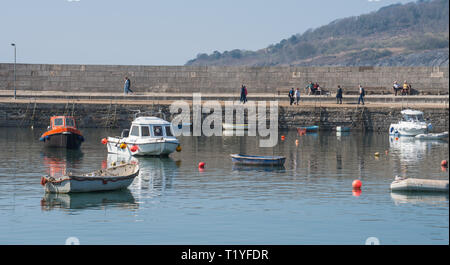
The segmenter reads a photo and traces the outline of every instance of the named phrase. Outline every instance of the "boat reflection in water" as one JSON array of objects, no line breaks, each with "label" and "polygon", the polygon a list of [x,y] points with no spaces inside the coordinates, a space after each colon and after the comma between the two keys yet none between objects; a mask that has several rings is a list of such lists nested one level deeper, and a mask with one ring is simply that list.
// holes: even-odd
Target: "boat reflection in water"
[{"label": "boat reflection in water", "polygon": [[398,155],[401,161],[405,163],[415,163],[419,160],[423,158],[426,154],[428,150],[437,145],[448,145],[448,143],[442,140],[432,140],[422,141],[413,137],[405,137],[389,136],[389,141],[391,153]]},{"label": "boat reflection in water", "polygon": [[79,209],[112,207],[122,209],[138,209],[138,204],[129,189],[122,190],[105,192],[67,193],[69,194],[53,193],[46,193],[41,201],[41,209],[47,211],[57,209]]},{"label": "boat reflection in water", "polygon": [[181,164],[181,161],[175,161],[170,157],[143,157],[125,156],[109,153],[107,159],[107,168],[122,163],[136,162],[139,163],[140,169],[139,175],[135,179],[128,189],[132,189],[134,196],[142,196],[144,190],[150,196],[160,196],[166,189],[170,189],[172,186],[172,178],[177,172]]},{"label": "boat reflection in water", "polygon": [[43,164],[45,167],[45,171],[48,176],[55,177],[60,177],[73,170],[80,169],[81,161],[82,161],[83,153],[78,149],[44,149],[41,153],[43,160]]},{"label": "boat reflection in water", "polygon": [[427,204],[431,205],[442,204],[446,204],[448,208],[449,193],[424,192],[391,192],[391,197],[396,205],[407,204]]},{"label": "boat reflection in water", "polygon": [[253,165],[249,165],[237,164],[233,163],[232,170],[235,171],[244,171],[242,172],[248,171],[267,172],[282,173],[286,171],[286,169],[284,165],[279,166],[261,165],[257,166]]}]

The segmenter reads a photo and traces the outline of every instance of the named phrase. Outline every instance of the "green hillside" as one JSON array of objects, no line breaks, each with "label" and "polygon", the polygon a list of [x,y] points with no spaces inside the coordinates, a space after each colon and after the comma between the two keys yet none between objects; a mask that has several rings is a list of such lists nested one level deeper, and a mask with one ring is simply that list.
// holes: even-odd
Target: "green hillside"
[{"label": "green hillside", "polygon": [[375,12],[354,17],[339,19],[319,28],[294,35],[277,43],[256,51],[234,50],[221,53],[216,51],[209,55],[204,53],[200,54],[194,59],[188,61],[185,65],[234,65],[257,66],[326,66],[360,66],[364,65],[379,66],[449,66],[449,0],[422,1],[405,4],[397,4],[384,7]]}]

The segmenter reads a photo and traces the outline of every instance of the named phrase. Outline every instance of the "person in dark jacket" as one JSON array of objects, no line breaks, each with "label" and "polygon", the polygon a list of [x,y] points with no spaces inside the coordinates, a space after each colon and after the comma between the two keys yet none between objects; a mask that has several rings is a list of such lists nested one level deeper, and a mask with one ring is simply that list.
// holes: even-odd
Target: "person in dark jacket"
[{"label": "person in dark jacket", "polygon": [[129,78],[127,77],[125,77],[124,92],[125,95],[129,94],[127,93],[129,92],[134,93],[131,89],[131,82]]},{"label": "person in dark jacket", "polygon": [[365,91],[363,87],[361,86],[363,85],[359,85],[359,92],[358,105],[359,105],[361,101],[363,106],[364,105],[364,101]]},{"label": "person in dark jacket", "polygon": [[341,87],[340,86],[339,84],[338,87],[336,95],[337,104],[342,104],[342,96],[343,92]]},{"label": "person in dark jacket", "polygon": [[290,100],[290,105],[292,105],[294,101],[294,95],[295,91],[294,93],[294,88],[290,88],[292,89],[290,90],[288,95]]}]

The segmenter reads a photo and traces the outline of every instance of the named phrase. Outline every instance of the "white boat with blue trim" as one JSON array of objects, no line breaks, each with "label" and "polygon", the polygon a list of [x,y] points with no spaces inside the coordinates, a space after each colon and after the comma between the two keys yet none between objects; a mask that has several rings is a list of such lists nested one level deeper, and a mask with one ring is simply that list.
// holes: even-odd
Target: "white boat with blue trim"
[{"label": "white boat with blue trim", "polygon": [[429,132],[432,128],[431,124],[427,124],[423,116],[423,112],[417,110],[408,109],[401,111],[402,117],[401,121],[390,125],[389,132],[390,135],[405,136],[415,136],[421,134],[425,134]]}]

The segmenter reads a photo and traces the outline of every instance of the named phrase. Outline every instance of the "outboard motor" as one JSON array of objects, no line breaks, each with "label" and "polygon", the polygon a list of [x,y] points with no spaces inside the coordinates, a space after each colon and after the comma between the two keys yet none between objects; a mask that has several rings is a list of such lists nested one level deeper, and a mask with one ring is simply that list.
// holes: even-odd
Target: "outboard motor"
[{"label": "outboard motor", "polygon": [[129,129],[124,129],[121,134],[121,138],[124,138],[129,136]]}]

